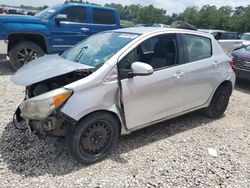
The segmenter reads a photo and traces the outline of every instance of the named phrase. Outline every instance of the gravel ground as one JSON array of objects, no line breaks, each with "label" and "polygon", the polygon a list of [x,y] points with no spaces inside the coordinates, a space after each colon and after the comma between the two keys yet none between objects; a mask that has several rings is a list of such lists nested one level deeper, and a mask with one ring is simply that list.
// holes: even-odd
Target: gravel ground
[{"label": "gravel ground", "polygon": [[[233,93],[228,109],[223,118],[216,120],[212,120],[205,117],[199,112],[192,113],[172,120],[161,123],[122,137],[119,141],[116,150],[105,160],[96,164],[85,166],[79,164],[65,151],[64,140],[57,138],[43,137],[39,137],[27,131],[22,131],[15,129],[12,123],[12,116],[13,112],[17,106],[22,100],[24,94],[23,88],[13,85],[10,81],[12,71],[7,62],[0,64],[0,176],[0,187],[175,187],[250,187],[250,123],[249,119],[250,115],[250,84],[242,81],[238,83],[236,89]],[[218,156],[212,156],[208,154],[208,148],[216,149]]]}]

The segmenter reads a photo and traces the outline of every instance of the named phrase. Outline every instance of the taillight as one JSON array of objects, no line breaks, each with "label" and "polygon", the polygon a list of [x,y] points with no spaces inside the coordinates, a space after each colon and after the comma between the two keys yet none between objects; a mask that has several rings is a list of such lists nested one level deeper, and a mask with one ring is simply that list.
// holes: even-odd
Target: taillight
[{"label": "taillight", "polygon": [[234,67],[236,63],[234,60],[230,60],[232,61],[229,61],[229,65],[232,67]]}]

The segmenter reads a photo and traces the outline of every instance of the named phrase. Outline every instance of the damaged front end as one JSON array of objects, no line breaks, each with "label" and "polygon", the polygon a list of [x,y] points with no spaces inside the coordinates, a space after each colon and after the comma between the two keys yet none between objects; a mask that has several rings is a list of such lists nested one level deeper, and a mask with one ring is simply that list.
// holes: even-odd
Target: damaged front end
[{"label": "damaged front end", "polygon": [[[15,119],[14,122],[17,128],[23,129],[25,127],[36,133],[43,134],[45,133],[50,135],[57,136],[65,136],[66,133],[69,127],[76,123],[73,119],[62,113],[60,110],[69,98],[73,95],[73,91],[68,89],[64,88],[64,86],[86,77],[93,73],[89,67],[82,67],[82,69],[77,68],[73,71],[68,68],[63,70],[61,69],[61,75],[57,75],[60,73],[57,71],[55,71],[55,75],[51,74],[47,77],[44,72],[39,73],[38,70],[40,69],[35,69],[36,64],[33,70],[28,71],[33,74],[30,79],[25,79],[23,82],[23,86],[26,86],[25,97],[24,101],[20,104],[14,115]],[[21,83],[22,84],[20,80],[24,78],[23,74],[26,73],[25,66],[11,79],[15,83]],[[44,77],[44,80],[36,77],[41,76],[42,73]],[[47,63],[47,70],[49,65]],[[67,72],[69,70],[72,72]],[[29,82],[29,85],[26,84]]]},{"label": "damaged front end", "polygon": [[11,79],[14,84],[24,86],[26,87],[25,98],[16,111],[14,116],[16,120],[13,122],[17,123],[16,127],[23,128],[23,121],[33,131],[39,133],[46,133],[57,136],[65,136],[68,126],[74,123],[74,121],[61,112],[60,109],[70,97],[74,91],[64,88],[64,86],[86,77],[90,75],[93,71],[93,67],[77,63],[64,59],[57,55],[47,55],[31,62],[25,65],[20,69],[16,73]]},{"label": "damaged front end", "polygon": [[[59,88],[31,98],[26,95],[25,99],[19,106],[15,114],[16,119],[18,123],[25,121],[26,125],[30,130],[40,134],[45,133],[56,136],[63,136],[67,133],[68,126],[75,122],[62,113],[59,110],[64,103],[68,100],[73,93],[73,91],[63,88]],[[30,92],[27,88],[27,93]]]}]

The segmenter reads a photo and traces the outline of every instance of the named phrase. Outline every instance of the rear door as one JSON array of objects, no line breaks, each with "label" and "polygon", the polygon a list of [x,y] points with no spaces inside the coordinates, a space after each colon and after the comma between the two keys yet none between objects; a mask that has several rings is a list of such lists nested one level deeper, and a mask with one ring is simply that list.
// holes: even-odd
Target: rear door
[{"label": "rear door", "polygon": [[88,31],[90,34],[94,34],[99,32],[116,29],[120,27],[119,23],[120,23],[118,16],[118,13],[114,10],[107,9],[101,8],[97,8],[90,8],[90,22],[88,25]]},{"label": "rear door", "polygon": [[87,10],[87,8],[83,6],[71,6],[73,7],[68,7],[58,14],[63,14],[67,16],[67,21],[63,21],[59,23],[57,23],[53,22],[53,26],[51,28],[50,34],[51,40],[50,40],[52,48],[51,52],[62,52],[66,50],[85,38],[89,35],[84,28],[86,28],[86,25],[88,21]]},{"label": "rear door", "polygon": [[217,52],[213,48],[213,44],[212,46],[213,41],[209,38],[203,36],[188,34],[182,34],[186,57],[185,63],[179,66],[179,70],[184,72],[183,75],[183,79],[181,80],[182,84],[182,95],[185,99],[183,102],[183,106],[185,106],[189,109],[195,108],[205,104],[216,87],[217,87],[219,78],[221,74],[220,70],[221,64],[216,56]]}]

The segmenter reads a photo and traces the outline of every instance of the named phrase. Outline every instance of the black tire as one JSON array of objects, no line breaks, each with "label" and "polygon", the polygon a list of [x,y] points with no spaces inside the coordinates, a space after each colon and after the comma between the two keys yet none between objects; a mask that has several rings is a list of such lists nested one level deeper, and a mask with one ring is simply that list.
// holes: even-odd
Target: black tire
[{"label": "black tire", "polygon": [[211,101],[209,106],[206,108],[204,110],[205,115],[206,115],[211,118],[217,118],[221,117],[224,113],[228,105],[230,97],[232,92],[232,88],[228,86],[220,86],[216,91]]},{"label": "black tire", "polygon": [[44,55],[45,54],[42,48],[36,44],[32,42],[28,41],[24,42],[20,42],[15,45],[10,49],[9,54],[10,62],[13,68],[17,70],[23,66],[25,64],[26,64],[31,61]]},{"label": "black tire", "polygon": [[78,122],[73,129],[69,130],[66,136],[65,140],[69,150],[74,158],[83,164],[90,164],[103,159],[109,154],[114,147],[119,137],[120,133],[120,126],[118,121],[115,117],[108,113],[98,112],[90,115],[84,118]]}]

